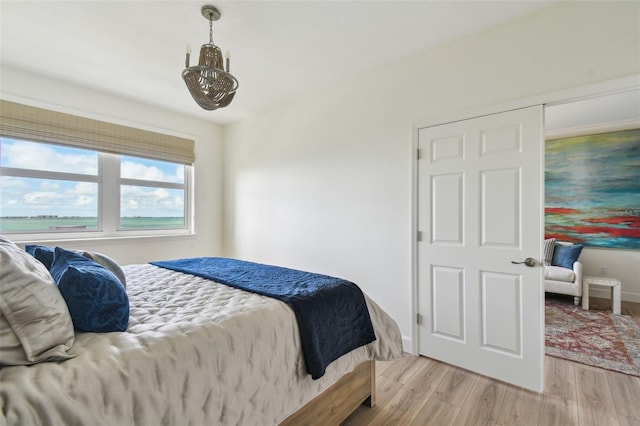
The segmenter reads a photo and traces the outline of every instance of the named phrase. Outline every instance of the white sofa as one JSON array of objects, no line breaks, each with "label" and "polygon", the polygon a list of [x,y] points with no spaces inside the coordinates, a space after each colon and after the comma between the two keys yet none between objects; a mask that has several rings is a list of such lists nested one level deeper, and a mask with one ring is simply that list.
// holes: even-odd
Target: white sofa
[{"label": "white sofa", "polygon": [[[579,306],[581,301],[583,286],[582,288],[583,269],[580,261],[575,261],[572,269],[552,265],[544,266],[544,278],[545,292],[569,295],[574,296],[574,305]],[[571,245],[571,243],[561,242],[557,243],[567,245]]]}]

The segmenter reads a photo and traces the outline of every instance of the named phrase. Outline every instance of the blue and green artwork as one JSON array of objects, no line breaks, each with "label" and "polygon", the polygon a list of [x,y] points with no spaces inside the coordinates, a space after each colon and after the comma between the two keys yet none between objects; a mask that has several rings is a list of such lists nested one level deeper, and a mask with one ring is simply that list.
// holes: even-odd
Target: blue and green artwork
[{"label": "blue and green artwork", "polygon": [[555,139],[546,141],[545,200],[545,236],[598,248],[640,249],[640,129],[627,130]]}]

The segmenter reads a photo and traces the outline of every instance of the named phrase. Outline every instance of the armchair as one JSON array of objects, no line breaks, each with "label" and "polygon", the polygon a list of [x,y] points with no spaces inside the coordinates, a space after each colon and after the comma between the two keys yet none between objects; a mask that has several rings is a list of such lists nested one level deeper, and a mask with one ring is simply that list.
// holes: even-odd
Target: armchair
[{"label": "armchair", "polygon": [[[560,266],[548,265],[544,265],[544,280],[545,292],[569,295],[574,296],[574,303],[577,307],[580,305],[583,289],[582,283],[583,273],[582,263],[577,260],[573,262],[572,269]],[[565,246],[573,245],[570,243],[562,242],[555,243]]]},{"label": "armchair", "polygon": [[573,269],[570,269],[558,266],[544,266],[544,276],[545,292],[569,295],[574,295],[574,304],[579,307],[582,295],[582,279],[583,275],[581,262],[577,261],[573,265]]}]

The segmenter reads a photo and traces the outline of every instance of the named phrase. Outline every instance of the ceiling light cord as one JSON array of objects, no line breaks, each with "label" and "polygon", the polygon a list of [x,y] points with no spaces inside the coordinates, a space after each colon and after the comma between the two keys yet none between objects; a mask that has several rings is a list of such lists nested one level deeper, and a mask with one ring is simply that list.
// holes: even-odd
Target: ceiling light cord
[{"label": "ceiling light cord", "polygon": [[212,31],[212,21],[213,23],[212,17],[213,16],[209,15],[209,40],[210,44],[213,44]]}]

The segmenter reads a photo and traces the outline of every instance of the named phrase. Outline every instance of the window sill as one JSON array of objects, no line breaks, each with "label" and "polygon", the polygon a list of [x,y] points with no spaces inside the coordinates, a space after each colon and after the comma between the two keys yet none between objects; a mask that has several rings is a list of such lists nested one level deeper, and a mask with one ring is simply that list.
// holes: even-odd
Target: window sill
[{"label": "window sill", "polygon": [[129,241],[168,241],[189,240],[197,238],[197,233],[190,233],[186,234],[166,234],[114,236],[89,237],[85,236],[79,237],[58,237],[54,238],[50,237],[42,238],[38,238],[35,236],[18,235],[17,238],[12,238],[11,234],[5,234],[4,236],[17,244],[46,244],[51,245],[55,244],[59,245],[71,243],[125,243]]}]

